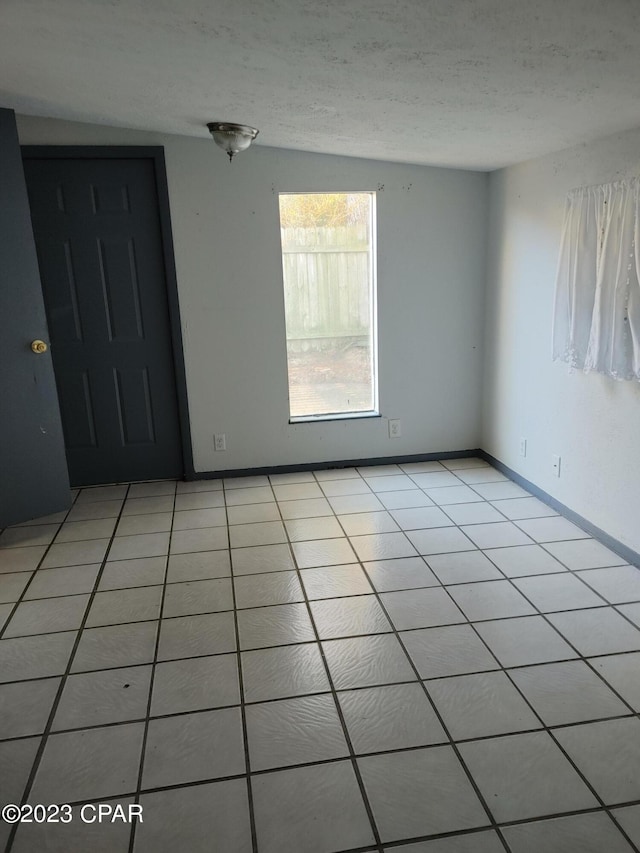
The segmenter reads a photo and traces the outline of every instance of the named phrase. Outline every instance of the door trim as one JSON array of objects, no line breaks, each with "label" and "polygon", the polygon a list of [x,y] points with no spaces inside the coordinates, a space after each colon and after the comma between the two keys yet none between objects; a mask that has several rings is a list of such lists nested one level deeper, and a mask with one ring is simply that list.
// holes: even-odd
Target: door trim
[{"label": "door trim", "polygon": [[157,196],[169,316],[177,399],[184,479],[194,479],[195,473],[191,436],[183,343],[181,327],[177,280],[173,242],[169,197],[164,150],[163,146],[72,146],[22,145],[21,150],[23,159],[147,159],[153,162]]}]

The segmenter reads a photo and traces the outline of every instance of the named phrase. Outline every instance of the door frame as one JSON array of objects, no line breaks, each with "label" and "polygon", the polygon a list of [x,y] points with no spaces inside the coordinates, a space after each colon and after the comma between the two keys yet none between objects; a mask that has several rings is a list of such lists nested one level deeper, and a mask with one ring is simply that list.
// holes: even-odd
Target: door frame
[{"label": "door frame", "polygon": [[67,159],[76,160],[107,159],[149,159],[153,165],[157,198],[169,316],[173,366],[174,370],[184,479],[191,480],[195,476],[189,414],[185,364],[173,241],[169,197],[164,150],[162,146],[99,146],[22,145],[21,149],[23,160],[34,159]]}]

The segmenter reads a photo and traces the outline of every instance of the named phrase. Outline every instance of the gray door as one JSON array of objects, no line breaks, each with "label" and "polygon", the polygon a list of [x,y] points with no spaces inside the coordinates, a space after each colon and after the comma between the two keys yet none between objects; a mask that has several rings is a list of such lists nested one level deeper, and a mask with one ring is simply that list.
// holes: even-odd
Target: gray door
[{"label": "gray door", "polygon": [[182,455],[161,232],[153,160],[147,158],[117,159],[73,159],[71,151],[68,159],[40,157],[25,159],[25,170],[51,342],[71,483],[79,485],[175,477],[182,475]]},{"label": "gray door", "polygon": [[67,509],[71,502],[63,438],[50,350],[37,354],[30,347],[38,339],[48,345],[49,340],[18,139],[13,111],[0,108],[0,290],[0,527]]}]

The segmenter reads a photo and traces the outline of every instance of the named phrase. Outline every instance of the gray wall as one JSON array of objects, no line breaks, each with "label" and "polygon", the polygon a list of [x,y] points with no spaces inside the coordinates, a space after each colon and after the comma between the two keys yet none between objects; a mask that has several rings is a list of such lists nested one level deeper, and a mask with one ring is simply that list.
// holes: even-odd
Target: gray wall
[{"label": "gray wall", "polygon": [[[457,450],[478,447],[480,435],[480,396],[487,174],[403,165],[256,147],[238,156],[232,165],[205,133],[198,139],[20,116],[19,131],[22,144],[164,145],[166,156],[185,353],[190,414],[196,471],[203,471]],[[282,273],[279,236],[278,197],[279,191],[336,191],[341,190],[377,190],[378,252],[379,390],[381,418],[289,425]],[[389,440],[386,418],[402,419],[402,438]],[[213,434],[225,432],[228,451],[214,452]]]},{"label": "gray wall", "polygon": [[[567,364],[551,361],[551,339],[554,287],[566,192],[573,187],[602,183],[640,174],[640,129],[571,149],[490,174],[490,233],[488,257],[486,348],[482,447],[594,524],[636,551],[640,551],[640,383],[618,382],[597,374],[570,373]],[[552,472],[551,454],[562,456],[560,480]],[[519,456],[519,437],[528,438],[527,458]]]}]

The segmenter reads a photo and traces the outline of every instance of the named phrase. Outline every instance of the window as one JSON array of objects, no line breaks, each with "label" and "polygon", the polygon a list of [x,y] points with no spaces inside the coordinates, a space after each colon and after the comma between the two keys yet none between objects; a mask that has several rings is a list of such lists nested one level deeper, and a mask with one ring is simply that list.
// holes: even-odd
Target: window
[{"label": "window", "polygon": [[279,194],[290,409],[291,421],[339,418],[377,414],[375,260],[375,194],[371,192],[339,193]]}]

